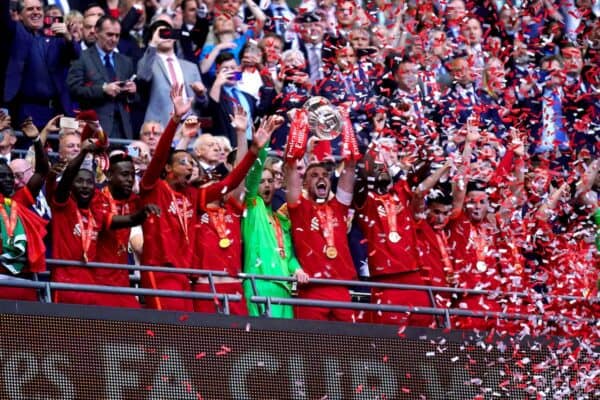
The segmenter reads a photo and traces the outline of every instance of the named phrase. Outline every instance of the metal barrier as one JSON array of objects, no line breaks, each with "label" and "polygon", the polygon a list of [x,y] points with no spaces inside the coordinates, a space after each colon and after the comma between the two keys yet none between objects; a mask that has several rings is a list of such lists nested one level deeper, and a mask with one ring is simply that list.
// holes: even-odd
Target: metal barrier
[{"label": "metal barrier", "polygon": [[[484,310],[468,310],[438,306],[434,296],[439,293],[483,295],[493,299],[529,298],[535,301],[544,301],[553,300],[591,304],[600,302],[600,298],[590,298],[536,293],[504,292],[497,291],[443,287],[346,280],[322,279],[310,279],[310,285],[330,285],[352,287],[360,286],[370,288],[391,288],[401,290],[418,290],[428,292],[431,303],[431,307],[421,307],[354,302],[322,301],[310,299],[266,297],[257,292],[256,280],[296,282],[296,278],[288,277],[239,273],[236,277],[243,280],[250,280],[254,294],[247,300],[264,306],[263,316],[270,317],[272,304],[347,309],[382,312],[394,312],[431,315],[435,317],[439,327],[450,327],[450,316],[463,317],[565,322],[575,322],[574,319],[558,315],[510,313]],[[70,266],[135,271],[150,271],[208,277],[211,292],[185,292],[181,291],[80,284],[40,281],[39,277],[47,278],[47,273],[34,276],[34,280],[16,278],[0,279],[0,286],[24,287],[36,289],[42,293],[41,301],[51,302],[51,290],[60,290],[94,292],[114,294],[125,294],[141,296],[174,297],[207,300],[216,300],[223,305],[223,310],[216,306],[218,312],[229,315],[229,301],[244,301],[241,295],[225,294],[219,293],[215,284],[215,278],[230,277],[225,271],[207,270],[140,265],[115,264],[96,262],[85,263],[71,260],[48,259],[47,264],[51,266]],[[576,322],[594,323],[599,321],[593,319],[585,319],[579,318]],[[436,317],[443,317],[442,322]]]}]

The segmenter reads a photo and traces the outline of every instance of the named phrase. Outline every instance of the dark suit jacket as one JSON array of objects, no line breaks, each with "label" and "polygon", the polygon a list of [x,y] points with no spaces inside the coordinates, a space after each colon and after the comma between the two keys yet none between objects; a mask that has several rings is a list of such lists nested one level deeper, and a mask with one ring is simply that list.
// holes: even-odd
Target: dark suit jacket
[{"label": "dark suit jacket", "polygon": [[[131,122],[127,104],[133,101],[132,97],[120,96],[114,99],[105,94],[102,88],[103,84],[109,82],[109,77],[103,62],[101,60],[97,48],[94,46],[84,51],[80,59],[73,63],[68,75],[67,82],[70,92],[74,99],[79,102],[81,109],[94,109],[98,114],[103,130],[108,133],[112,132],[115,115],[115,109],[117,109],[127,138],[133,138]],[[135,72],[132,61],[127,57],[119,53],[114,53],[115,69],[118,81],[128,80]]]},{"label": "dark suit jacket", "polygon": [[[23,24],[12,21],[9,10],[9,1],[0,1],[0,36],[3,42],[9,43],[8,60],[6,66],[5,85],[3,95],[3,100],[10,103],[16,99],[24,79],[35,79],[36,77],[24,76],[23,72],[34,38],[33,32],[27,30]],[[46,42],[46,59],[50,76],[59,94],[62,107],[65,112],[69,111],[71,103],[65,83],[65,73],[71,61],[77,58],[80,50],[79,45],[73,42],[68,42],[63,38],[50,36]]]},{"label": "dark suit jacket", "polygon": [[[233,105],[237,103],[236,99],[229,96],[225,90],[221,88],[220,100],[217,104],[209,95],[209,102],[208,109],[213,121],[212,133],[215,135],[220,135],[228,138],[233,147],[237,147],[237,139],[235,130],[231,125],[230,115],[233,115]],[[251,108],[251,113],[250,117],[252,122],[257,117],[264,115],[268,112],[275,95],[274,88],[261,88],[261,101],[257,104],[255,98],[244,92],[240,91],[240,95],[244,95]]]},{"label": "dark suit jacket", "polygon": [[196,23],[190,32],[185,24],[182,25],[182,36],[179,42],[180,53],[181,58],[193,63],[197,64],[200,53],[208,35],[211,22],[206,18],[199,18],[198,16]]}]

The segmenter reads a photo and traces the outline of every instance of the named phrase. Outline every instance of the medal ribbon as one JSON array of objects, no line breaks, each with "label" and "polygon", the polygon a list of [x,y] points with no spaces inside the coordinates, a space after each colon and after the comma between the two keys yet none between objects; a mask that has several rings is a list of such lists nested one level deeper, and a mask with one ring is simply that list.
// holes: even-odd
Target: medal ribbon
[{"label": "medal ribbon", "polygon": [[207,209],[207,213],[209,217],[209,220],[216,231],[220,239],[227,239],[227,235],[225,218],[225,209],[222,207],[213,208]]},{"label": "medal ribbon", "polygon": [[274,227],[277,243],[277,244],[281,258],[286,258],[286,256],[284,244],[282,227],[278,217],[277,216],[273,214],[269,214],[269,218],[273,227]]},{"label": "medal ribbon", "polygon": [[[126,215],[125,205],[122,206],[120,212],[117,207],[117,203],[109,189],[107,185],[102,191],[105,195],[109,202],[110,206],[110,211],[112,215]],[[118,249],[118,256],[127,252],[128,245],[128,234],[126,240],[123,235],[116,233]],[[121,232],[120,230],[116,232]]]},{"label": "medal ribbon", "polygon": [[[81,240],[83,253],[83,258],[86,263],[88,260],[88,256],[87,254],[91,243],[93,231],[95,230],[96,224],[93,216],[90,210],[80,210],[78,207],[76,212],[78,223],[80,227]],[[82,216],[82,212],[86,213],[87,221],[87,225],[84,225]]]},{"label": "medal ribbon", "polygon": [[385,209],[389,231],[390,232],[398,232],[397,227],[397,212],[396,214],[397,206],[397,199],[392,195],[390,194],[386,196],[382,196],[382,203]]},{"label": "medal ribbon", "polygon": [[174,206],[181,229],[185,237],[186,243],[189,243],[188,226],[186,219],[187,217],[187,204],[185,196],[181,195],[182,197],[182,206],[183,210],[180,210],[180,207],[178,206],[177,199],[175,192],[167,185],[166,186],[170,193],[172,201],[173,206]]},{"label": "medal ribbon", "polygon": [[325,205],[317,208],[317,215],[323,236],[327,244],[327,247],[331,247],[335,248],[334,234],[333,229],[333,213],[330,207],[326,203]]},{"label": "medal ribbon", "polygon": [[0,214],[2,218],[5,227],[6,227],[8,238],[9,236],[9,242],[13,240],[14,232],[17,222],[17,203],[14,201],[5,198],[5,204],[8,205],[6,200],[10,200],[10,217],[8,216],[4,207],[0,207]]},{"label": "medal ribbon", "polygon": [[478,227],[473,227],[472,230],[473,234],[472,237],[474,241],[475,250],[477,258],[477,262],[481,262],[486,263],[486,240],[485,235],[481,234]]},{"label": "medal ribbon", "polygon": [[442,258],[442,262],[444,266],[443,269],[446,274],[447,281],[449,281],[449,278],[454,276],[454,269],[447,250],[447,240],[444,232],[440,231],[439,233],[434,232]]}]

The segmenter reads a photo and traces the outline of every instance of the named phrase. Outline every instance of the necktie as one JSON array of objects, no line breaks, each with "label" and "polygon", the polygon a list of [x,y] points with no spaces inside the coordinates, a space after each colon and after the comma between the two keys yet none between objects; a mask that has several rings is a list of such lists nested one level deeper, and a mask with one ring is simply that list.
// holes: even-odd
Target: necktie
[{"label": "necktie", "polygon": [[319,50],[316,45],[312,44],[307,44],[307,48],[309,60],[310,75],[311,79],[314,83],[321,78],[320,66],[321,62],[321,57],[319,53]]},{"label": "necktie", "polygon": [[105,54],[104,59],[104,64],[109,77],[109,81],[114,82],[112,81],[116,81],[116,72],[111,62],[109,54]]},{"label": "necktie", "polygon": [[351,75],[346,75],[346,77],[344,79],[347,92],[347,95],[352,96],[354,95],[355,90],[353,80],[353,76]]},{"label": "necktie", "polygon": [[178,84],[177,77],[174,66],[174,60],[171,56],[166,59],[168,65],[169,73],[172,86],[176,86]]},{"label": "necktie", "polygon": [[277,34],[281,36],[284,36],[285,30],[285,24],[283,14],[283,9],[285,9],[281,6],[277,6],[276,8],[275,6],[275,29]]},{"label": "necktie", "polygon": [[555,148],[555,143],[562,147],[568,142],[566,134],[564,130],[563,122],[562,107],[560,96],[557,91],[553,91],[544,96],[543,121],[543,128],[541,144],[539,151],[548,151]]}]

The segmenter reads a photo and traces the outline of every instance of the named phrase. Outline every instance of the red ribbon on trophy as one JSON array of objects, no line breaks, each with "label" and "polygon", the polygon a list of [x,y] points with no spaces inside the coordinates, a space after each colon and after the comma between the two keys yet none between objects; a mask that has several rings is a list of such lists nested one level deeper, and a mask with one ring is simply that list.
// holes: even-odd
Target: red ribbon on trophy
[{"label": "red ribbon on trophy", "polygon": [[342,117],[344,121],[342,128],[342,158],[345,160],[352,160],[356,161],[360,159],[361,155],[359,151],[358,145],[352,123],[349,117],[349,113],[347,109],[340,107]]},{"label": "red ribbon on trophy", "polygon": [[307,142],[309,133],[308,114],[305,109],[298,109],[293,115],[288,136],[285,154],[286,159],[291,160],[297,160],[303,157],[306,150]]}]

